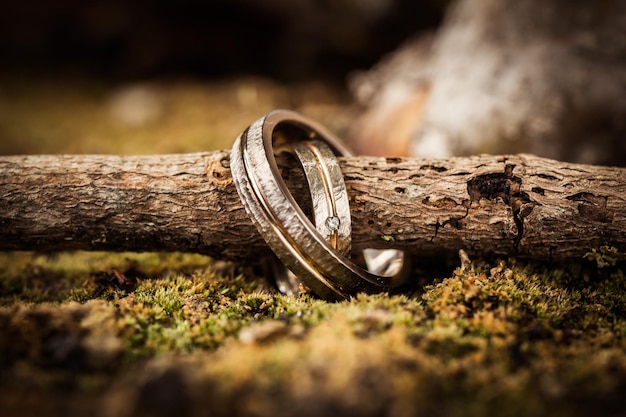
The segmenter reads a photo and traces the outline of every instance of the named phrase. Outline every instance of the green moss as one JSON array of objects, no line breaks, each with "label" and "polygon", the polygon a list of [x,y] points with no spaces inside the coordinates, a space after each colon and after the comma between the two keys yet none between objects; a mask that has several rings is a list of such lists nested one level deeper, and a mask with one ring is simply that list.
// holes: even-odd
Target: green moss
[{"label": "green moss", "polygon": [[616,247],[609,246],[602,246],[597,250],[594,248],[592,251],[585,254],[584,258],[588,260],[595,261],[598,268],[602,268],[615,266],[619,262],[626,260],[626,254],[620,253]]},{"label": "green moss", "polygon": [[[14,288],[12,294],[2,294],[4,306],[0,311],[1,351],[6,382],[19,379],[27,366],[35,386],[48,387],[76,380],[75,389],[87,392],[122,378],[102,399],[127,398],[126,416],[146,400],[139,394],[155,384],[174,384],[162,375],[174,375],[188,387],[186,400],[195,407],[214,397],[212,412],[231,415],[257,409],[260,415],[281,415],[282,407],[315,407],[319,414],[342,411],[367,415],[394,414],[391,410],[400,409],[409,414],[471,415],[512,415],[582,415],[601,406],[610,411],[619,401],[612,395],[626,384],[626,291],[623,270],[590,274],[577,265],[558,269],[507,262],[466,264],[450,276],[411,295],[360,295],[349,301],[329,303],[307,296],[294,298],[281,295],[262,277],[249,277],[217,271],[208,258],[178,254],[106,254],[78,252],[49,257],[30,254],[4,254],[1,288]],[[132,291],[96,289],[97,273],[114,269],[136,276],[136,287]],[[29,300],[27,308],[21,300],[41,287],[29,283],[35,265],[40,283],[66,278],[78,288],[55,286]],[[52,333],[57,340],[71,341],[82,359],[72,362],[49,338]]]}]

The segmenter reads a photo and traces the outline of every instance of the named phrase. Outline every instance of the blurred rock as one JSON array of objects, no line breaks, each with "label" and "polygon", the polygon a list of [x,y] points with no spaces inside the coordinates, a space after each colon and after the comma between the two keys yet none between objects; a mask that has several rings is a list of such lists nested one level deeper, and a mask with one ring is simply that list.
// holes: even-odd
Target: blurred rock
[{"label": "blurred rock", "polygon": [[[626,166],[626,31],[626,3],[614,1],[600,3],[532,0],[495,2],[484,0],[460,0],[450,10],[431,47],[423,38],[409,43],[352,83],[354,95],[361,98],[359,116],[352,134],[353,140],[366,144],[410,140],[409,154],[434,157],[480,153],[508,153],[527,152],[568,161]],[[370,152],[387,153],[390,148],[376,147]],[[392,132],[402,126],[400,134]]]},{"label": "blurred rock", "polygon": [[[412,38],[399,47],[395,52],[386,56],[375,66],[367,72],[356,72],[349,80],[349,87],[354,97],[357,119],[348,133],[349,139],[358,154],[390,156],[405,156],[409,154],[411,141],[418,121],[428,96],[432,72],[430,59],[432,47],[433,37],[427,34]],[[449,154],[430,149],[429,155],[433,156],[438,154],[445,157]]]}]

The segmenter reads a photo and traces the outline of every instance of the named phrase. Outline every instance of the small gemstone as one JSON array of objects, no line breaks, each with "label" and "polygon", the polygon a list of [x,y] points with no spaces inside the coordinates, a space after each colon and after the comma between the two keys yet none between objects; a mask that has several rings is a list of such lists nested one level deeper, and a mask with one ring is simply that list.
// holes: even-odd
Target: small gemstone
[{"label": "small gemstone", "polygon": [[327,228],[331,231],[335,231],[338,230],[340,223],[340,219],[335,216],[331,216],[326,219],[325,224]]}]

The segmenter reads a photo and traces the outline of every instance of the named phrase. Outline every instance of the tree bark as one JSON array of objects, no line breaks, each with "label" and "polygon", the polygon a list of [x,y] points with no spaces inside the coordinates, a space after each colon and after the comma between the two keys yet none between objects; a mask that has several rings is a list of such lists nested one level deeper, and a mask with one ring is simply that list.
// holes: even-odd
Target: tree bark
[{"label": "tree bark", "polygon": [[[419,259],[456,254],[462,248],[471,256],[512,256],[552,261],[578,259],[594,248],[609,245],[626,252],[626,169],[559,162],[530,155],[481,156],[440,159],[361,157],[340,159],[350,199],[354,248],[401,248]],[[145,156],[53,155],[0,157],[0,249],[47,251],[74,250],[143,251],[177,251],[201,253],[222,259],[254,260],[270,252],[243,208],[230,175],[228,151],[208,153]],[[282,169],[297,201],[306,201],[307,192],[300,170],[292,163],[284,160]]]}]

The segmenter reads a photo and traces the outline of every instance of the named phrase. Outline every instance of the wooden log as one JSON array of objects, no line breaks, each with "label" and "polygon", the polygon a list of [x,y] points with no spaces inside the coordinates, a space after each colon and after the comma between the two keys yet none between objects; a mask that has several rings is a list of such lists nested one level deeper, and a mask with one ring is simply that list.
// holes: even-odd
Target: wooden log
[{"label": "wooden log", "polygon": [[[456,254],[462,248],[471,256],[510,256],[552,261],[579,259],[586,253],[603,245],[615,246],[620,252],[626,251],[626,169],[567,163],[527,155],[481,156],[441,159],[358,157],[339,159],[350,198],[354,247],[401,248],[419,259]],[[60,251],[65,250],[149,251],[180,251],[206,254],[221,259],[254,261],[269,251],[242,207],[230,174],[228,151],[207,153],[139,156],[83,155],[37,155],[0,157],[0,250]],[[283,161],[283,173],[297,201],[306,201],[307,194],[301,172],[292,162]]]}]

